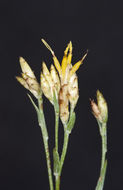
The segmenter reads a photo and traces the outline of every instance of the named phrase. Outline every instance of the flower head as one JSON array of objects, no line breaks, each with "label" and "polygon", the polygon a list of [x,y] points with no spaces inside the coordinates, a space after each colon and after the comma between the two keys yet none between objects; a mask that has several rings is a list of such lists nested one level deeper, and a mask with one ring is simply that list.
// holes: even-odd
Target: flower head
[{"label": "flower head", "polygon": [[57,73],[54,66],[52,65],[51,64],[50,73],[45,63],[43,61],[42,66],[41,81],[41,88],[44,94],[49,100],[53,105],[54,92],[57,99],[58,97],[58,96],[60,88],[60,81]]},{"label": "flower head", "polygon": [[[87,53],[83,56],[81,60],[80,60],[76,63],[75,63],[73,67],[71,64],[72,58],[72,42],[70,41],[66,48],[64,52],[64,54],[61,64],[60,63],[55,55],[54,51],[51,48],[48,44],[43,38],[42,41],[44,44],[50,51],[53,57],[54,63],[55,66],[59,74],[61,81],[61,83],[64,83],[66,81],[66,77],[69,80],[72,75],[79,69],[80,65],[82,65],[82,64],[84,60],[87,55]],[[68,73],[67,70],[68,64],[69,65],[71,65],[71,69],[70,69]]]},{"label": "flower head", "polygon": [[106,102],[102,94],[98,89],[97,92],[97,104],[93,101],[95,100],[91,100],[91,104],[92,110],[94,115],[97,119],[98,120],[102,123],[106,123],[108,119],[108,107]]},{"label": "flower head", "polygon": [[39,83],[38,83],[36,78],[32,70],[26,61],[21,57],[20,56],[19,62],[20,60],[20,64],[22,71],[22,77],[18,76],[16,78],[21,84],[22,85],[27,89],[37,98],[39,97],[40,91],[40,87]]},{"label": "flower head", "polygon": [[60,111],[60,115],[62,122],[66,123],[68,121],[69,115],[69,101],[72,109],[74,109],[78,100],[79,96],[78,89],[78,81],[77,77],[76,72],[77,71],[87,55],[87,52],[82,58],[82,59],[72,66],[71,62],[72,60],[72,42],[70,41],[66,48],[64,52],[64,55],[61,64],[60,63],[55,55],[54,51],[51,48],[48,44],[43,38],[42,41],[44,44],[50,51],[53,57],[54,63],[55,66],[59,74],[60,80],[60,84],[59,101]]}]

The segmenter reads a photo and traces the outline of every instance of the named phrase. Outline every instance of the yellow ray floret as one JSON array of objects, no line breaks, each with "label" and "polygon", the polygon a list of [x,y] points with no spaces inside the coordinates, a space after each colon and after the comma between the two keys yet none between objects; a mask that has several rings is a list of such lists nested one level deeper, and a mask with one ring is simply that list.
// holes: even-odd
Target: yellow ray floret
[{"label": "yellow ray floret", "polygon": [[75,64],[72,68],[70,72],[70,76],[71,76],[78,70],[80,66],[83,62],[88,53],[88,51],[82,58],[82,59]]},{"label": "yellow ray floret", "polygon": [[47,50],[48,48],[51,53],[53,57],[54,63],[54,64],[60,75],[61,75],[61,67],[59,62],[57,58],[54,53],[54,52],[48,44],[44,39],[41,39],[44,44],[47,48]]},{"label": "yellow ray floret", "polygon": [[64,54],[61,65],[62,69],[62,77],[66,76],[65,75],[67,64],[68,56],[67,56],[69,49],[70,43],[69,43],[66,48],[64,52]]},{"label": "yellow ray floret", "polygon": [[69,51],[68,55],[67,64],[71,64],[72,56],[72,42],[70,40],[69,47]]}]

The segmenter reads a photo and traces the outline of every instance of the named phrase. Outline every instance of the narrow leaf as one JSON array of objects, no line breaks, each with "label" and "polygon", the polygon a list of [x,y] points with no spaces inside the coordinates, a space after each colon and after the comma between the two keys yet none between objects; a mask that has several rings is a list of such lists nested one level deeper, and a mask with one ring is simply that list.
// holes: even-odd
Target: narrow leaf
[{"label": "narrow leaf", "polygon": [[30,95],[28,94],[27,94],[31,102],[35,109],[38,114],[39,110],[37,106]]}]

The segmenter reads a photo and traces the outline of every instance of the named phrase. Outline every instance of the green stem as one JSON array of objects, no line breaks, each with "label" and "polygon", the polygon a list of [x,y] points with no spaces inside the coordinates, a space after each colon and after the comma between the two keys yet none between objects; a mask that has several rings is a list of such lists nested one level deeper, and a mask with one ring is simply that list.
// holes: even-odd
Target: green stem
[{"label": "green stem", "polygon": [[60,163],[60,173],[59,173],[61,176],[61,173],[63,166],[65,158],[67,151],[68,144],[69,138],[69,134],[66,129],[65,131],[64,129],[64,140],[62,153]]},{"label": "green stem", "polygon": [[[55,148],[57,153],[58,151],[58,137],[59,123],[59,108],[58,99],[56,97],[54,93],[54,103],[55,117]],[[57,175],[55,177],[55,189],[58,190],[59,190],[60,186],[60,177],[61,176]]]},{"label": "green stem", "polygon": [[43,110],[42,105],[42,99],[39,99],[38,102],[39,108],[38,117],[39,125],[41,128],[43,139],[45,151],[47,164],[48,171],[48,175],[49,179],[50,190],[54,190],[53,183],[52,174],[51,165],[50,156],[48,142],[48,134],[45,121]]},{"label": "green stem", "polygon": [[104,185],[104,181],[106,172],[107,164],[106,158],[107,146],[107,133],[106,129],[107,129],[106,123],[103,123],[101,127],[100,125],[100,131],[102,142],[102,156],[101,163],[100,176],[97,183],[96,190],[102,190]]},{"label": "green stem", "polygon": [[64,133],[64,140],[62,154],[61,156],[59,168],[59,172],[57,176],[55,176],[56,184],[56,189],[54,190],[60,190],[60,178],[63,166],[66,154],[68,145],[69,137],[69,133],[67,133],[67,129]]},{"label": "green stem", "polygon": [[58,152],[58,132],[59,118],[59,114],[57,113],[55,113],[56,117],[55,115],[55,147]]},{"label": "green stem", "polygon": [[60,178],[63,166],[67,151],[69,139],[69,136],[71,132],[75,122],[75,113],[72,111],[75,111],[71,108],[70,112],[70,116],[69,121],[67,124],[64,124],[64,139],[62,152],[60,162],[59,169],[59,173],[58,178],[56,182],[57,183],[56,190],[59,190],[60,186],[59,183],[60,185]]},{"label": "green stem", "polygon": [[106,157],[107,147],[107,140],[106,136],[107,138],[106,130],[106,126],[104,123],[102,126],[102,136],[101,134],[102,142],[102,154],[101,167],[101,172],[102,170],[103,169]]},{"label": "green stem", "polygon": [[60,176],[56,176],[55,178],[56,182],[55,186],[55,190],[60,190]]},{"label": "green stem", "polygon": [[58,134],[59,120],[59,109],[58,98],[57,100],[55,96],[54,100],[54,104],[55,116],[55,146],[57,153],[58,151]]}]

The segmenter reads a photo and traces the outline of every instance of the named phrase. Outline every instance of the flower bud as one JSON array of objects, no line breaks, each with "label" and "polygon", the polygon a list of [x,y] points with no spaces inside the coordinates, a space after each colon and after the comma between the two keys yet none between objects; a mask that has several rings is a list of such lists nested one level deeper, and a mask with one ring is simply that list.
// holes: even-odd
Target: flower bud
[{"label": "flower bud", "polygon": [[92,110],[95,117],[102,123],[106,123],[108,119],[108,109],[107,104],[101,92],[98,90],[97,93],[97,105],[92,99],[91,102]]},{"label": "flower bud", "polygon": [[53,105],[52,95],[50,86],[48,82],[44,76],[42,72],[41,74],[41,87],[42,91],[44,94],[49,100]]},{"label": "flower bud", "polygon": [[23,86],[27,89],[29,90],[29,87],[27,83],[22,77],[16,76],[17,81]]},{"label": "flower bud", "polygon": [[107,122],[108,118],[108,109],[107,104],[102,94],[98,89],[97,91],[97,101],[98,107],[100,111],[102,119],[103,122]]},{"label": "flower bud", "polygon": [[60,80],[57,72],[56,71],[54,66],[52,64],[50,70],[52,81],[53,79],[55,89],[57,92],[57,96],[59,94],[60,88]]},{"label": "flower bud", "polygon": [[20,60],[20,65],[23,73],[27,75],[32,78],[36,78],[32,70],[28,64],[25,60],[24,58],[20,57],[19,62]]},{"label": "flower bud", "polygon": [[76,73],[75,73],[70,77],[68,85],[68,91],[69,99],[72,109],[74,109],[77,103],[79,97],[78,86],[78,79]]},{"label": "flower bud", "polygon": [[38,83],[36,78],[33,72],[27,62],[21,57],[20,58],[20,64],[22,71],[22,77],[16,77],[16,78],[21,84],[22,85],[27,89],[38,99],[38,98],[40,94],[40,88],[39,83]]},{"label": "flower bud", "polygon": [[42,64],[42,66],[43,74],[50,86],[51,86],[55,85],[53,84],[53,80],[52,79],[49,71],[44,61]]},{"label": "flower bud", "polygon": [[58,96],[60,88],[60,81],[57,73],[53,65],[51,65],[51,68],[50,73],[45,63],[43,62],[42,66],[43,68],[43,74],[41,74],[41,87],[44,94],[50,101],[53,105],[54,93],[54,91],[56,96],[58,99]]},{"label": "flower bud", "polygon": [[102,119],[101,114],[99,109],[97,105],[94,101],[95,100],[91,100],[91,105],[93,113],[97,120],[98,119],[101,123]]}]

